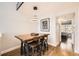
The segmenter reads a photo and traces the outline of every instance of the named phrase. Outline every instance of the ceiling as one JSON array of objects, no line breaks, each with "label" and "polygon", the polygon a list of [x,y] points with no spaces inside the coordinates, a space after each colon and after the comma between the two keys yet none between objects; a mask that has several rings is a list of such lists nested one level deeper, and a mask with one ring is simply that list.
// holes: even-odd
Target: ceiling
[{"label": "ceiling", "polygon": [[[50,15],[54,14],[67,10],[72,9],[70,10],[74,9],[79,8],[79,3],[77,2],[24,2],[24,3],[20,9],[20,11],[24,16],[28,16],[29,18],[33,17],[33,14],[36,13],[40,15],[41,16]],[[35,12],[33,9],[34,6],[37,6],[38,8],[39,9]]]}]

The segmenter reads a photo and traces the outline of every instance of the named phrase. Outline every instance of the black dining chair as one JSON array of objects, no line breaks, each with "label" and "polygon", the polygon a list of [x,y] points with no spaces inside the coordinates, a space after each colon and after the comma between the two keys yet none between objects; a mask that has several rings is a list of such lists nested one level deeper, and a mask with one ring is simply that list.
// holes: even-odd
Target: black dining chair
[{"label": "black dining chair", "polygon": [[48,41],[47,43],[48,37],[46,36],[42,36],[40,42],[41,40],[41,54],[43,54],[44,56],[45,51],[49,50],[48,49]]},{"label": "black dining chair", "polygon": [[35,38],[35,40],[31,42],[28,42],[27,46],[25,42],[25,55],[29,56],[33,56],[31,55],[35,56],[34,55],[36,56],[37,55],[41,55],[40,51],[41,53],[41,48],[40,39],[39,38]]}]

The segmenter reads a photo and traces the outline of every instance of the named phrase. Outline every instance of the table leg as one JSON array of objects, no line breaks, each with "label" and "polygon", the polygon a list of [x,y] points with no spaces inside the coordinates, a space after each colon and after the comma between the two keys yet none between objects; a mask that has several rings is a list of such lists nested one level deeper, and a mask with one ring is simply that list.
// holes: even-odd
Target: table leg
[{"label": "table leg", "polygon": [[24,50],[23,43],[21,40],[21,53],[19,54],[23,55]]}]

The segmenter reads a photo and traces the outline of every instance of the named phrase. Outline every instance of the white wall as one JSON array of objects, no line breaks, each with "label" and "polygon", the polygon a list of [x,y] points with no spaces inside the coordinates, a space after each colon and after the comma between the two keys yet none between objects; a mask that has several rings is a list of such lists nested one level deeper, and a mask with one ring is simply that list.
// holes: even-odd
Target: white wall
[{"label": "white wall", "polygon": [[0,3],[0,32],[2,33],[2,37],[0,41],[0,46],[1,44],[0,49],[2,51],[7,50],[7,49],[18,46],[19,44],[20,46],[20,41],[13,36],[24,33],[36,32],[36,23],[32,22],[30,18],[29,20],[26,15],[26,19],[19,11],[16,11],[16,3],[10,3],[6,2],[8,3]]},{"label": "white wall", "polygon": [[77,8],[76,12],[75,25],[74,29],[75,27],[75,47],[74,51],[78,53],[79,53],[79,8]]}]

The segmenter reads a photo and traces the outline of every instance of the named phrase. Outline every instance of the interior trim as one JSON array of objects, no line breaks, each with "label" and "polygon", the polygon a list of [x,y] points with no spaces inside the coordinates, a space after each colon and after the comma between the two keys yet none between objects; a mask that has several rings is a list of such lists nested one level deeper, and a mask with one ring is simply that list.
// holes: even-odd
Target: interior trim
[{"label": "interior trim", "polygon": [[20,45],[16,46],[5,50],[3,51],[1,51],[0,55],[1,55],[8,52],[16,49],[20,47]]}]

